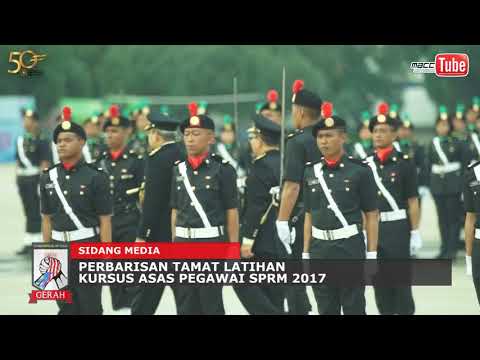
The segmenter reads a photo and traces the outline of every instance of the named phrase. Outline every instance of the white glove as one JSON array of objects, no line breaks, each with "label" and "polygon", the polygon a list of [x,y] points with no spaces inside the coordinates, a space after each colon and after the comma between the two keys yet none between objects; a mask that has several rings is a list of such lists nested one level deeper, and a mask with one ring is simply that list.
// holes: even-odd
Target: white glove
[{"label": "white glove", "polygon": [[368,259],[377,259],[377,251],[372,252],[374,251],[370,252],[367,252],[366,257]]},{"label": "white glove", "polygon": [[274,186],[276,187],[272,187],[269,192],[274,198],[277,202],[280,200],[280,186]]},{"label": "white glove", "polygon": [[419,196],[422,198],[425,196],[427,196],[430,192],[428,188],[429,187],[424,186],[420,186],[418,189]]},{"label": "white glove", "polygon": [[310,254],[305,252],[302,252],[302,259],[310,259]]},{"label": "white glove", "polygon": [[295,243],[296,237],[296,231],[295,227],[293,227],[290,233],[290,243],[291,245]]},{"label": "white glove", "polygon": [[289,256],[292,252],[291,247],[291,241],[290,236],[291,238],[291,232],[288,223],[288,221],[281,221],[277,220],[276,223],[276,227],[278,235],[279,238],[282,243],[286,249],[286,250]]},{"label": "white glove", "polygon": [[411,230],[410,245],[410,253],[411,255],[415,255],[419,249],[421,249],[423,245],[422,239],[418,230]]},{"label": "white glove", "polygon": [[466,275],[468,276],[472,276],[472,257],[467,255],[466,256]]},{"label": "white glove", "polygon": [[364,239],[365,245],[366,250],[368,248],[367,245],[368,243],[367,238],[367,234],[366,230],[361,231],[363,232]]}]

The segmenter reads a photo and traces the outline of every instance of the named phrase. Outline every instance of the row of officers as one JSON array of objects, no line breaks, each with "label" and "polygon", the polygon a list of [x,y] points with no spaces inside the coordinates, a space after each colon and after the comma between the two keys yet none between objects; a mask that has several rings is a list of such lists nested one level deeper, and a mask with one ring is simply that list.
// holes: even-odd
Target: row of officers
[{"label": "row of officers", "polygon": [[[451,136],[452,121],[442,113],[436,121],[437,134],[424,160],[417,161],[418,155],[397,147],[416,144],[406,137],[395,143],[403,128],[411,131],[411,126],[392,114],[384,103],[367,123],[372,143],[371,150],[361,141],[365,154],[349,157],[345,121],[333,113],[333,106],[305,88],[302,80],[296,80],[292,90],[292,121],[296,131],[288,136],[284,177],[280,189],[280,105],[270,97],[253,118],[253,126],[248,130],[249,150],[235,152],[234,125],[229,121],[223,129],[222,140],[216,145],[214,120],[194,103],[189,106],[190,116],[179,123],[164,113],[148,114],[145,129],[150,152],[144,157],[128,145],[131,137],[131,122],[113,105],[101,125],[106,137],[105,148],[89,163],[84,153],[88,138],[85,128],[71,121],[71,109],[65,108],[53,133],[53,141],[59,162],[39,173],[25,173],[48,163],[50,143],[38,136],[38,119],[34,112],[24,112],[25,127],[31,137],[23,136],[18,142],[18,184],[30,177],[37,186],[30,188],[30,202],[39,192],[41,216],[37,227],[27,226],[27,233],[43,232],[43,241],[63,242],[68,241],[163,241],[167,242],[220,241],[241,242],[241,257],[253,259],[303,258],[334,259],[408,259],[422,247],[422,241],[418,229],[420,216],[419,193],[423,170],[438,207],[456,206],[455,211],[443,209],[449,221],[456,217],[454,225],[441,225],[443,257],[453,255],[452,237],[458,237],[460,220],[464,213],[453,198],[464,198],[466,213],[465,231],[467,271],[473,276],[478,296],[479,290],[478,257],[476,212],[478,211],[476,165],[465,141]],[[250,314],[283,314],[285,299],[289,314],[308,314],[312,309],[304,285],[281,288],[277,286],[241,286],[233,288]],[[174,286],[178,314],[225,314],[221,286],[198,287]],[[365,287],[340,289],[320,286],[313,288],[319,314],[365,314]],[[132,288],[111,286],[113,309],[131,307],[133,314],[154,314],[165,287]],[[411,287],[387,289],[375,287],[375,298],[380,314],[414,314],[415,308]],[[72,305],[59,302],[60,314],[102,314],[101,287],[71,287],[75,299]],[[183,144],[176,141],[177,128],[181,130]],[[28,222],[32,202],[25,206]]]}]

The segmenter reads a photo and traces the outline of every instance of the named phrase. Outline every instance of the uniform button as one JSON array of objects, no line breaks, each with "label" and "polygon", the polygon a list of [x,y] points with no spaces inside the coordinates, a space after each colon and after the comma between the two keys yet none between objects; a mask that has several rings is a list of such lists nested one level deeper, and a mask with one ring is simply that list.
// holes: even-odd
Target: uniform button
[{"label": "uniform button", "polygon": [[210,180],[212,178],[210,176],[206,176],[205,178],[206,180]]},{"label": "uniform button", "polygon": [[125,159],[127,159],[127,155],[124,154],[123,157]]},{"label": "uniform button", "polygon": [[65,177],[67,180],[71,178],[70,177],[69,175],[65,175],[67,176]]},{"label": "uniform button", "polygon": [[394,182],[395,180],[395,178],[391,178],[391,182]]},{"label": "uniform button", "polygon": [[180,190],[180,186],[179,187],[178,185],[177,190]]},{"label": "uniform button", "polygon": [[127,169],[122,169],[121,172],[123,173],[127,173]]},{"label": "uniform button", "polygon": [[206,189],[209,189],[210,187],[210,185],[206,185]]},{"label": "uniform button", "polygon": [[385,167],[382,165],[380,165],[380,169],[383,169]]},{"label": "uniform button", "polygon": [[113,162],[112,161],[111,166],[115,167],[113,166],[116,166],[116,164],[117,163]]},{"label": "uniform button", "polygon": [[80,195],[84,195],[84,192],[82,191],[80,191]]},{"label": "uniform button", "polygon": [[194,175],[198,175],[198,171],[194,171],[193,173]]},{"label": "uniform button", "polygon": [[192,186],[192,191],[195,191],[196,187],[194,186]]},{"label": "uniform button", "polygon": [[110,190],[110,194],[113,195],[113,190]]},{"label": "uniform button", "polygon": [[330,209],[332,207],[329,205],[328,204],[327,209]]},{"label": "uniform button", "polygon": [[194,203],[192,202],[189,204],[192,206],[194,206]]},{"label": "uniform button", "polygon": [[114,184],[112,183],[110,183],[110,187],[113,188],[114,188]]},{"label": "uniform button", "polygon": [[114,180],[114,176],[111,175],[110,178],[110,180]]},{"label": "uniform button", "polygon": [[334,174],[329,174],[329,177],[332,178],[334,177]]},{"label": "uniform button", "polygon": [[53,195],[53,192],[51,191],[48,193],[51,195]]},{"label": "uniform button", "polygon": [[68,194],[68,191],[66,190],[62,192],[66,195]]},{"label": "uniform button", "polygon": [[382,195],[381,191],[378,191],[378,195],[381,196]]},{"label": "uniform button", "polygon": [[346,191],[348,192],[350,190],[347,186]]},{"label": "uniform button", "polygon": [[313,187],[312,192],[315,192],[315,189]]},{"label": "uniform button", "polygon": [[393,157],[392,160],[395,161],[398,159],[395,157]]},{"label": "uniform button", "polygon": [[339,165],[342,169],[344,166],[344,164],[342,163]]}]

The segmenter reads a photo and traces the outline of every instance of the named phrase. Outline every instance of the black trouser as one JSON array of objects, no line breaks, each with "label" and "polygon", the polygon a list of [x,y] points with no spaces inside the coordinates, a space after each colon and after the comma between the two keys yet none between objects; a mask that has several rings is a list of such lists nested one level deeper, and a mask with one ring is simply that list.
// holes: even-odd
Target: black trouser
[{"label": "black trouser", "polygon": [[480,306],[480,240],[478,239],[474,239],[472,250],[472,268],[473,282],[475,287],[477,298],[477,300]]},{"label": "black trouser", "polygon": [[[59,308],[58,315],[102,315],[103,311],[101,297],[101,293],[102,285],[76,285],[72,284],[70,276],[68,276],[69,280],[69,284],[64,290],[68,290],[72,292],[72,304],[62,301],[56,301]],[[69,275],[78,274],[78,262],[70,262]],[[80,240],[82,242],[97,242],[99,241],[98,237]],[[65,244],[64,242],[54,241],[54,243],[61,244]]]},{"label": "black trouser", "polygon": [[[379,223],[379,239],[377,251],[377,256],[379,260],[384,259],[393,259],[398,260],[405,259],[406,262],[410,257],[410,225],[407,219],[395,221]],[[375,298],[378,310],[381,315],[413,315],[415,311],[415,306],[411,286],[390,288],[383,286],[374,286]]]},{"label": "black trouser", "polygon": [[[278,285],[274,285],[262,284],[260,285],[234,285],[233,288],[239,299],[250,315],[280,315],[284,314],[285,287]],[[276,257],[272,255],[255,253],[254,257],[251,258],[252,261],[257,261],[270,259],[270,260]]]},{"label": "black trouser", "polygon": [[[307,315],[312,309],[307,293],[307,289],[305,285],[289,285],[286,289],[286,295],[288,304],[289,314],[296,315]],[[295,242],[292,247],[292,253],[291,258],[301,260],[302,258],[304,239],[304,220],[305,216],[303,210],[300,215],[293,214],[292,221],[296,221],[294,225],[296,233]]]},{"label": "black trouser", "polygon": [[[223,285],[176,285],[175,290],[177,309],[177,315],[224,315],[225,311],[223,303]],[[197,241],[210,242],[225,242],[225,235],[217,238],[202,239]],[[195,240],[176,237],[174,242],[195,242]]]},{"label": "black trouser", "polygon": [[[112,218],[112,242],[135,242],[137,233],[137,228],[140,217],[138,211],[132,211],[132,212],[120,214],[115,214]],[[137,288],[123,285],[110,285],[111,296],[112,300],[112,306],[114,310],[130,307]]]},{"label": "black trouser", "polygon": [[23,207],[26,218],[26,233],[41,233],[41,228],[40,201],[38,190],[39,191],[38,187],[39,183],[40,175],[36,175],[32,176],[17,176],[17,184]]},{"label": "black trouser", "polygon": [[433,195],[437,211],[441,238],[441,243],[440,256],[448,258],[455,258],[458,246],[461,225],[460,214],[464,213],[461,204],[461,199],[460,201],[461,194],[456,194],[452,195]]},{"label": "black trouser", "polygon": [[[365,298],[365,286],[346,288],[335,287],[326,285],[314,285],[312,288],[317,304],[319,315],[340,315],[342,310],[344,315],[366,315],[365,309],[366,305]],[[340,259],[344,260],[353,259],[365,259],[365,247],[363,234],[361,233],[347,239],[333,240],[320,240],[313,238],[310,245],[310,255],[311,259]]]}]

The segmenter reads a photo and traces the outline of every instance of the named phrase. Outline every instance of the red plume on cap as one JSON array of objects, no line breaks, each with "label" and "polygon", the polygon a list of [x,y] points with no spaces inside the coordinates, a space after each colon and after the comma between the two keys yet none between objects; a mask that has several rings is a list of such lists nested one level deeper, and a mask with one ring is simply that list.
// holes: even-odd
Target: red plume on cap
[{"label": "red plume on cap", "polygon": [[66,106],[65,106],[62,111],[63,116],[63,120],[66,121],[71,121],[72,112],[70,107]]},{"label": "red plume on cap", "polygon": [[389,105],[387,103],[383,102],[384,103],[379,104],[377,108],[377,113],[380,114],[387,115],[387,114],[389,110]]},{"label": "red plume on cap", "polygon": [[304,85],[304,81],[302,80],[295,80],[295,81],[292,88],[294,94],[298,93],[299,91],[303,89]]},{"label": "red plume on cap", "polygon": [[270,102],[277,102],[279,96],[277,91],[273,89],[271,90],[269,90],[267,94],[267,100]]},{"label": "red plume on cap", "polygon": [[333,112],[333,104],[330,102],[324,102],[321,107],[321,111],[324,118],[328,118],[332,116]]},{"label": "red plume on cap", "polygon": [[119,113],[120,113],[118,105],[112,105],[110,108],[109,113],[111,118],[115,118],[119,117]]},{"label": "red plume on cap", "polygon": [[198,108],[198,104],[195,102],[191,102],[193,103],[188,104],[188,108],[190,113],[190,116],[196,116],[197,114]]}]

